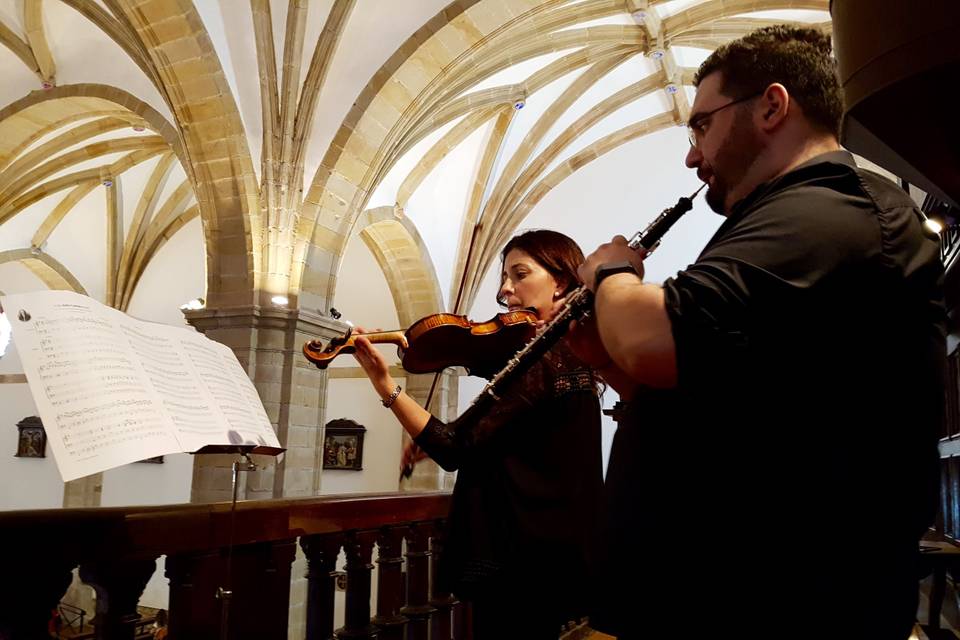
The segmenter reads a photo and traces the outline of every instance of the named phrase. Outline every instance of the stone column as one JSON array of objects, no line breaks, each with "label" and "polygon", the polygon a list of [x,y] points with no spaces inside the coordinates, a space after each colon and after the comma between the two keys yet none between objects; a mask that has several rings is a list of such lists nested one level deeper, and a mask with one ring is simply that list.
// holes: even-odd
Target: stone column
[{"label": "stone column", "polygon": [[[326,374],[307,361],[301,353],[304,342],[314,339],[327,340],[342,333],[346,325],[327,317],[300,310],[277,307],[247,306],[241,307],[185,311],[188,322],[210,338],[231,347],[255,385],[281,445],[287,448],[283,461],[278,463],[274,458],[257,456],[258,471],[243,473],[237,496],[241,499],[263,499],[314,495],[319,492],[322,466],[322,440],[320,436],[326,389]],[[231,466],[234,456],[206,455],[195,459],[191,502],[206,502],[231,500]]]}]

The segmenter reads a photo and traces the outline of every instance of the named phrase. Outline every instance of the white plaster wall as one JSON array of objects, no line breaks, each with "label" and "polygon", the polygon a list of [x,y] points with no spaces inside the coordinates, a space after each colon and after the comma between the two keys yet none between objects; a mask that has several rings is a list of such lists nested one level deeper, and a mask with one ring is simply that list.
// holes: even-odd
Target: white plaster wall
[{"label": "white plaster wall", "polygon": [[[327,422],[339,418],[349,418],[366,427],[363,455],[363,471],[329,470],[322,471],[321,494],[396,491],[398,487],[399,469],[402,441],[402,430],[392,412],[381,406],[380,400],[367,380],[363,379],[334,379],[329,382],[326,415]],[[397,378],[398,384],[405,385],[405,378]]]},{"label": "white plaster wall", "polygon": [[139,606],[160,609],[169,609],[169,580],[164,576],[166,555],[159,557],[156,561],[156,569],[150,580],[146,586],[138,602]]},{"label": "white plaster wall", "polygon": [[[14,456],[17,450],[18,430],[15,425],[26,416],[38,415],[27,384],[0,384],[0,510],[61,508],[63,499],[63,484],[48,445],[46,458],[18,458]],[[10,352],[0,360],[0,367],[10,357]],[[0,373],[6,373],[1,368]]]},{"label": "white plaster wall", "polygon": [[[0,511],[11,510],[61,508],[63,500],[63,482],[48,446],[46,458],[19,458],[14,455],[17,450],[18,430],[15,425],[25,417],[39,415],[27,384],[15,383],[11,384],[0,384]],[[43,283],[24,267],[8,263],[0,266],[0,290],[6,295],[43,288]],[[0,360],[0,375],[22,374],[23,370],[15,344],[11,342]]]}]

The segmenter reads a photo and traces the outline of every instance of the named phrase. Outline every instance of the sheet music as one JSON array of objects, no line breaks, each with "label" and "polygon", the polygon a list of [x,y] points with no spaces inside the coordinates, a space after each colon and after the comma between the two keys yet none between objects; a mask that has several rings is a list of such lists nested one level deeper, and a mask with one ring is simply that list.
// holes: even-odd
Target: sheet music
[{"label": "sheet music", "polygon": [[254,387],[229,348],[187,329],[139,321],[82,295],[60,290],[6,296],[2,299],[31,390],[64,482],[152,456],[195,450],[207,444],[258,444],[280,447]]}]

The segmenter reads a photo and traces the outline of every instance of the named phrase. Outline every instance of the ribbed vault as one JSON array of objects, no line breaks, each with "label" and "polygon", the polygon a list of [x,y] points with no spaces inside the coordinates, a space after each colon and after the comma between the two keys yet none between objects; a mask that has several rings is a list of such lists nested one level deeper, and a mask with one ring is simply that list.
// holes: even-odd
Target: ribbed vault
[{"label": "ribbed vault", "polygon": [[[487,0],[467,6],[457,3],[458,13],[411,38],[371,81],[341,127],[312,182],[303,207],[292,274],[294,283],[301,282],[301,304],[323,308],[334,292],[338,263],[361,211],[398,160],[434,132],[446,127],[445,133],[424,152],[396,192],[396,204],[403,208],[428,174],[473,131],[486,126],[491,130],[470,180],[474,185],[461,213],[461,232],[449,306],[469,310],[482,278],[506,240],[545,194],[578,169],[630,140],[686,122],[689,106],[684,85],[691,82],[693,70],[677,63],[673,46],[711,48],[765,24],[784,21],[741,15],[766,10],[827,10],[827,0],[709,0],[670,14],[671,2],[606,0],[524,2],[519,0]],[[503,156],[513,111],[539,90],[570,73],[576,76],[526,131],[521,142]],[[556,126],[566,112],[616,69],[636,56],[643,56],[650,72],[630,85],[600,98],[565,128]],[[585,134],[611,114],[647,97],[660,95],[661,108],[645,117],[580,146]],[[471,90],[486,79],[523,62],[552,53],[559,54],[520,81]],[[617,15],[630,17],[629,24],[596,24]]]},{"label": "ribbed vault", "polygon": [[[43,252],[46,242],[83,199],[96,190],[102,190],[106,232],[103,242],[107,281],[105,287],[107,304],[125,310],[148,261],[174,232],[198,214],[192,187],[187,179],[160,201],[161,190],[175,163],[182,168],[187,160],[177,130],[155,109],[123,90],[111,86],[85,84],[56,87],[43,92],[35,92],[0,110],[0,225],[39,202],[52,201],[51,208],[34,229],[29,255],[21,259],[46,282],[50,279],[49,269],[62,274],[73,291],[84,289],[57,260]],[[118,207],[118,196],[126,174],[139,165],[154,163],[153,172],[139,195],[137,208],[129,229],[124,231],[122,213]]]},{"label": "ribbed vault", "polygon": [[[365,10],[353,0],[333,0],[324,16],[307,0],[253,0],[238,9],[249,13],[250,44],[257,65],[259,158],[251,153],[250,114],[242,116],[236,64],[232,65],[209,7],[182,0],[169,2],[61,1],[133,62],[170,112],[170,120],[136,96],[110,85],[57,85],[69,66],[57,59],[59,31],[48,23],[50,8],[39,0],[23,0],[19,20],[0,20],[0,43],[47,91],[33,91],[0,111],[0,224],[39,202],[50,202],[31,244],[39,248],[75,206],[100,185],[105,189],[105,216],[113,208],[110,182],[146,162],[156,166],[140,195],[132,230],[109,224],[105,246],[112,272],[107,301],[123,309],[143,270],[164,240],[196,215],[202,219],[207,251],[207,300],[213,306],[265,303],[273,294],[289,294],[302,308],[325,309],[332,298],[343,253],[374,193],[410,153],[419,154],[398,181],[392,202],[416,224],[418,190],[478,131],[485,137],[466,182],[464,202],[445,214],[456,217],[456,253],[439,280],[450,285],[439,305],[468,311],[482,279],[505,241],[550,191],[580,168],[632,140],[685,122],[688,109],[687,91],[693,72],[674,53],[682,48],[709,49],[760,26],[783,21],[782,12],[819,12],[819,18],[803,17],[828,28],[825,0],[456,0],[427,20],[388,57],[356,97],[331,142],[321,149],[319,167],[308,176],[311,137],[337,47],[358,47],[361,42],[341,42],[355,12]],[[561,85],[535,119],[518,125],[517,108]],[[612,114],[637,113],[625,126],[599,133]],[[184,183],[171,193],[162,187],[173,165],[182,170]],[[626,68],[636,73],[631,83],[603,91]],[[420,241],[425,265],[438,251],[425,236]]]}]

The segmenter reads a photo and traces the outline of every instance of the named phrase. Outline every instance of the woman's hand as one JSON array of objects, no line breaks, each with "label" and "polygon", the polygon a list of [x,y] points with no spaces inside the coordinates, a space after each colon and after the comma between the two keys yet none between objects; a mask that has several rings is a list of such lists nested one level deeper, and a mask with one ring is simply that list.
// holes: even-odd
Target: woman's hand
[{"label": "woman's hand", "polygon": [[608,354],[602,343],[593,316],[587,319],[573,322],[565,337],[568,345],[575,355],[586,365],[595,371],[608,384],[616,390],[623,400],[629,400],[636,392],[638,386],[636,382],[620,369]]},{"label": "woman's hand", "polygon": [[601,341],[595,321],[591,316],[586,319],[572,322],[565,338],[566,342],[578,359],[590,368],[599,370],[611,364],[611,359]]},{"label": "woman's hand", "polygon": [[402,453],[400,467],[401,475],[408,477],[416,463],[427,458],[427,454],[412,440],[408,440],[405,445]]},{"label": "woman's hand", "polygon": [[353,355],[368,377],[379,395],[383,398],[388,398],[397,386],[389,372],[389,365],[368,339],[361,335],[368,332],[364,328],[357,327],[352,331],[357,336],[354,342],[356,349]]}]

